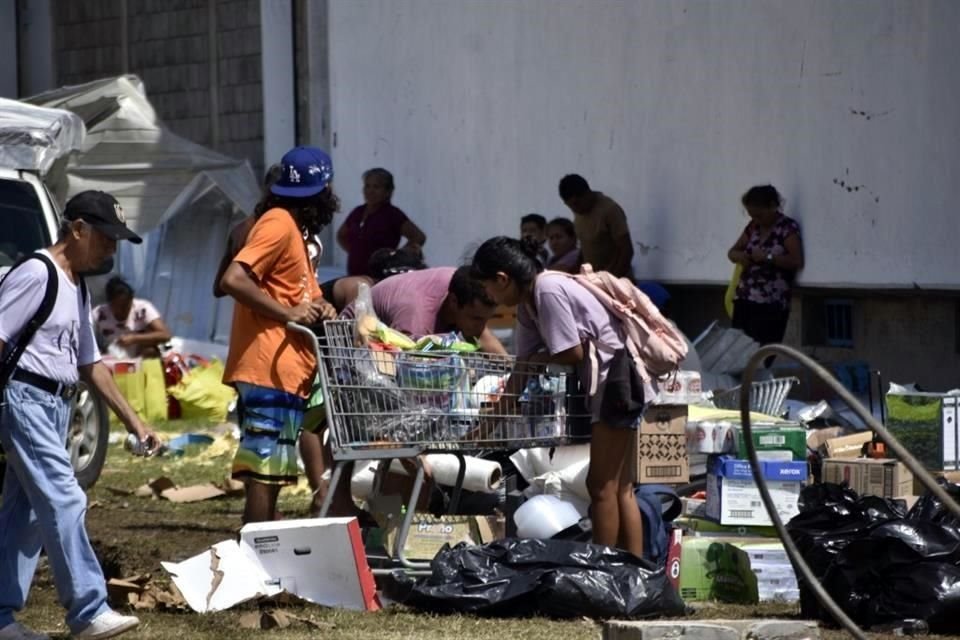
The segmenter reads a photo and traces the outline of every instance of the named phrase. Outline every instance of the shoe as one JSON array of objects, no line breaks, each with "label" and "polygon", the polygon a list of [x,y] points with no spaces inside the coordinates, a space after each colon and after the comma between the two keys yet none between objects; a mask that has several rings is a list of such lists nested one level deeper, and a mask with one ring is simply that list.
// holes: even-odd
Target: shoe
[{"label": "shoe", "polygon": [[33,632],[19,623],[14,622],[0,629],[0,640],[50,640],[49,636],[45,634]]},{"label": "shoe", "polygon": [[139,619],[133,616],[125,616],[111,609],[109,609],[98,616],[86,627],[78,633],[73,634],[74,638],[85,640],[99,640],[113,637],[130,630],[139,625]]}]

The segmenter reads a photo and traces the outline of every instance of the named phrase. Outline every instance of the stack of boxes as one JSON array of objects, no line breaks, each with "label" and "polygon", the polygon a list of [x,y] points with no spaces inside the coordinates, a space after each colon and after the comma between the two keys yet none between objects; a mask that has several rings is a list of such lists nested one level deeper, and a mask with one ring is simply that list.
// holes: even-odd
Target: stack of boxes
[{"label": "stack of boxes", "polygon": [[[705,516],[721,525],[744,526],[771,526],[772,522],[763,506],[747,455],[746,434],[740,425],[731,421],[704,421],[687,423],[687,448],[690,453],[708,453]],[[780,423],[755,425],[751,428],[751,439],[760,459],[761,471],[783,521],[787,521],[798,513],[797,502],[802,484],[808,480],[806,457],[806,429],[799,424]]]},{"label": "stack of boxes", "polygon": [[[794,571],[763,504],[746,451],[746,434],[735,420],[714,421],[688,422],[686,431],[688,452],[708,454],[706,495],[703,500],[687,499],[683,517],[674,522],[686,531],[681,547],[680,593],[688,600],[715,599],[728,602],[795,601],[800,598]],[[784,523],[797,515],[800,490],[808,479],[806,429],[798,424],[781,422],[753,425],[751,437],[760,462],[760,470],[780,518]],[[745,564],[750,569],[751,579],[746,580],[733,569]],[[718,579],[727,586],[715,584]],[[703,554],[704,547],[712,553]]]}]

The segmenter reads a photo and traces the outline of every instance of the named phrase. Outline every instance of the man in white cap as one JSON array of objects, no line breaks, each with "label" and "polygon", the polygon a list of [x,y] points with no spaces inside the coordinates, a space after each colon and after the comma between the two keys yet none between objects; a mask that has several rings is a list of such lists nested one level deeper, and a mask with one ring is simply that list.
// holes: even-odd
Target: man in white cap
[{"label": "man in white cap", "polygon": [[3,391],[0,419],[0,440],[8,458],[0,517],[0,640],[48,638],[16,623],[13,615],[24,607],[42,547],[46,551],[59,599],[67,610],[66,621],[73,637],[90,640],[113,637],[138,625],[137,617],[120,615],[108,606],[105,579],[85,530],[86,496],[76,481],[66,446],[72,403],[80,378],[95,389],[150,454],[159,447],[159,440],[134,412],[118,389],[108,368],[101,362],[90,320],[90,301],[81,275],[96,270],[115,253],[118,240],[142,241],[126,226],[120,204],[106,192],[88,191],[78,194],[67,203],[57,243],[18,262],[0,284],[0,387]]}]

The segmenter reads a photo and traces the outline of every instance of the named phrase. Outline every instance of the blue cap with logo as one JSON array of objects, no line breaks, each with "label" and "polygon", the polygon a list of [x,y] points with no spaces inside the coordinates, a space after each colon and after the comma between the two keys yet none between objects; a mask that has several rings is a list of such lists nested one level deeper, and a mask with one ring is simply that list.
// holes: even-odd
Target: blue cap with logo
[{"label": "blue cap with logo", "polygon": [[323,151],[314,147],[298,146],[286,153],[281,160],[281,174],[279,178],[270,188],[271,192],[276,195],[291,197],[311,197],[323,191],[333,178],[333,164],[331,158]]}]

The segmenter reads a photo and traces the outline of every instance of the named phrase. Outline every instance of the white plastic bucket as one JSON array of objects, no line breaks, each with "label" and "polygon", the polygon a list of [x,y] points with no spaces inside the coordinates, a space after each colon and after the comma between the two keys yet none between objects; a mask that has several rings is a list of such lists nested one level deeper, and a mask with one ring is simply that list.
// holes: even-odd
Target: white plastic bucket
[{"label": "white plastic bucket", "polygon": [[537,495],[524,502],[516,511],[514,515],[518,537],[527,538],[548,539],[567,528],[577,523],[581,518],[580,514],[575,506],[554,496],[544,495]]}]

